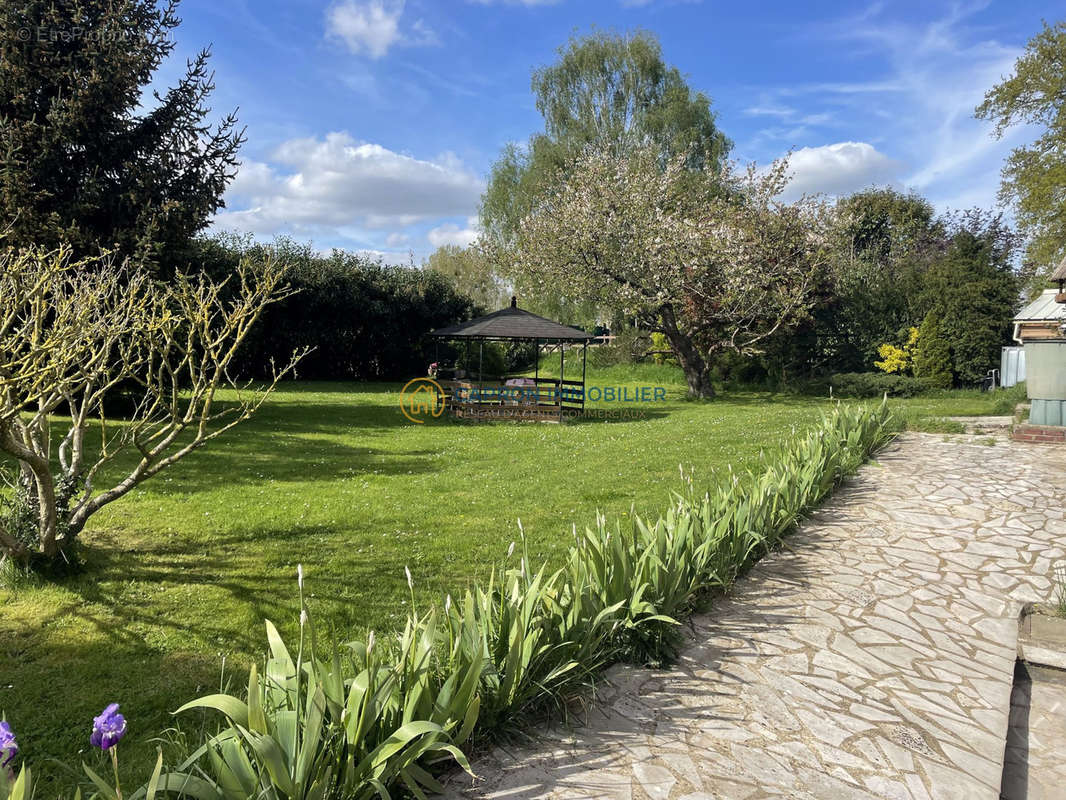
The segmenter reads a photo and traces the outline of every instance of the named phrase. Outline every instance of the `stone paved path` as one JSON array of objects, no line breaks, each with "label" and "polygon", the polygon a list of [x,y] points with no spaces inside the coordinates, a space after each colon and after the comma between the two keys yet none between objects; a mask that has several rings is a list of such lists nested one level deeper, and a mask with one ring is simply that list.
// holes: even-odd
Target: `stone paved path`
[{"label": "stone paved path", "polygon": [[884,450],[787,541],[784,549],[762,560],[728,597],[693,621],[691,641],[673,670],[614,669],[581,728],[551,731],[529,748],[496,749],[473,764],[478,780],[454,779],[449,793],[452,798],[631,798],[641,800],[917,798],[976,800],[999,797],[1021,604],[1050,598],[1054,563],[1066,556],[1066,450],[968,437],[908,434]]}]

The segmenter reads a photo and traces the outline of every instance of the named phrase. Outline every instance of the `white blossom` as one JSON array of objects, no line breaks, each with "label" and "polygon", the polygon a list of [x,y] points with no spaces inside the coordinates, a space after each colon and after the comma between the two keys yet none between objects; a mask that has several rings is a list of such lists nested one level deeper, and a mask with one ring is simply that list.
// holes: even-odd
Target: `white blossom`
[{"label": "white blossom", "polygon": [[828,213],[823,203],[807,198],[788,205],[776,199],[787,182],[787,161],[778,162],[765,170],[727,166],[719,173],[692,172],[680,158],[663,165],[656,150],[640,147],[621,157],[608,151],[590,151],[557,180],[557,190],[543,198],[521,224],[514,242],[505,246],[481,242],[489,257],[537,284],[576,299],[594,299],[638,318],[645,329],[664,333],[688,374],[695,363],[706,374],[709,357],[719,351],[757,352],[760,343],[775,332],[802,319],[811,305],[815,280],[827,257],[821,244]]}]

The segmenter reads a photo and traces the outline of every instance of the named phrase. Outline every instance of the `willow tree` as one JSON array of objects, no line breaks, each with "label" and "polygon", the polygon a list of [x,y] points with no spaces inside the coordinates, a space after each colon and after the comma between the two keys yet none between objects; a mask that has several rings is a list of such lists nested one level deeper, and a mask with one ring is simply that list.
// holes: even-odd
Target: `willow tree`
[{"label": "willow tree", "polygon": [[[271,262],[241,264],[230,285],[180,274],[166,287],[104,258],[74,260],[68,248],[52,251],[38,248],[0,252],[0,453],[16,464],[0,525],[0,557],[53,570],[69,560],[76,540],[91,515],[252,415],[298,359],[297,353],[262,386],[239,385],[231,378],[239,349],[266,306],[286,296],[283,269]],[[135,410],[123,420],[109,420],[105,396],[121,382],[138,387]],[[114,479],[115,458],[132,451],[136,462],[123,476]],[[225,387],[236,391],[221,404],[217,393]]]},{"label": "willow tree", "polygon": [[479,249],[472,246],[463,247],[451,244],[441,246],[427,257],[423,268],[443,275],[459,294],[469,298],[478,307],[486,311],[495,311],[502,307],[508,296],[507,288]]},{"label": "willow tree", "polygon": [[501,246],[488,239],[482,244],[499,263],[509,263],[536,282],[542,292],[592,298],[637,318],[643,329],[664,333],[683,368],[691,397],[713,398],[710,370],[713,357],[722,352],[755,353],[764,340],[809,312],[813,278],[827,258],[825,242],[826,211],[820,203],[806,198],[790,205],[777,200],[786,183],[787,162],[781,161],[763,173],[750,168],[739,174],[729,166],[703,169],[697,182],[683,155],[662,164],[660,150],[648,145],[620,155],[608,150],[589,150],[559,181],[559,188],[546,197],[522,220],[512,243]]}]

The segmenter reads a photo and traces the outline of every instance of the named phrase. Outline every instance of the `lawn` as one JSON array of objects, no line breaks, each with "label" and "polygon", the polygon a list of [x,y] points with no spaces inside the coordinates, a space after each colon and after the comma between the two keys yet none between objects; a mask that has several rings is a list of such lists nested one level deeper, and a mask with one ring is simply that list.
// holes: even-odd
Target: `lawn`
[{"label": "lawn", "polygon": [[[567,424],[464,424],[441,420],[415,425],[403,418],[397,405],[399,385],[296,383],[285,384],[255,418],[94,517],[84,537],[87,571],[56,585],[24,585],[0,591],[0,713],[13,722],[31,763],[55,756],[75,764],[86,745],[91,718],[110,701],[121,702],[132,732],[122,746],[124,763],[143,780],[155,747],[148,739],[175,722],[169,711],[228,680],[243,682],[245,665],[264,648],[263,618],[272,618],[286,634],[296,627],[296,564],[303,563],[316,622],[339,640],[368,628],[394,632],[410,601],[403,567],[410,567],[420,608],[489,574],[518,536],[517,520],[521,518],[534,560],[552,560],[569,545],[572,525],[585,526],[599,509],[613,519],[662,509],[677,485],[680,464],[705,486],[732,469],[756,468],[763,452],[818,418],[828,401],[805,397],[754,393],[728,394],[712,403],[688,403],[676,368],[651,366],[590,371],[589,386],[666,386],[666,402],[628,405],[644,419],[574,421]],[[958,393],[901,402],[910,417],[990,413],[994,401],[987,395]]]}]

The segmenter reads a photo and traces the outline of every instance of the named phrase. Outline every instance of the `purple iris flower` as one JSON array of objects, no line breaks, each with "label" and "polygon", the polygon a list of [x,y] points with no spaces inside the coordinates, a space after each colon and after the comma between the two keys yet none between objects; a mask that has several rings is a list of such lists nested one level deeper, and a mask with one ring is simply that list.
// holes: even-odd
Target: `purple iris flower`
[{"label": "purple iris flower", "polygon": [[106,707],[102,713],[93,719],[93,728],[90,740],[92,745],[106,751],[118,744],[125,734],[128,727],[123,716],[118,712],[119,706],[116,702]]},{"label": "purple iris flower", "polygon": [[18,753],[19,749],[14,733],[9,723],[4,720],[0,720],[0,767],[7,767],[14,759]]}]

